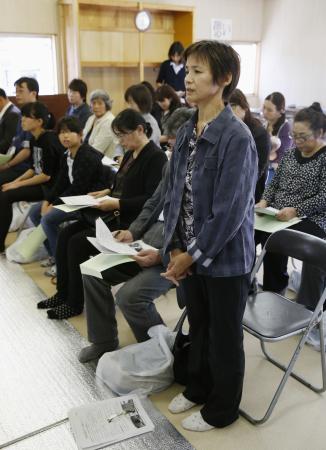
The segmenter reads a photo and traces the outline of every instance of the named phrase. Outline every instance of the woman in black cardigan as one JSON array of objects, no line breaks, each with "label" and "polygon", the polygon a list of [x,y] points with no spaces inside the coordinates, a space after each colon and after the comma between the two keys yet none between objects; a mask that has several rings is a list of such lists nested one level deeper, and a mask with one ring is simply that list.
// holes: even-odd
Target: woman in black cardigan
[{"label": "woman in black cardigan", "polygon": [[[124,147],[129,149],[125,154],[121,165],[112,188],[92,193],[93,197],[101,197],[108,194],[113,198],[101,202],[98,208],[102,211],[119,211],[120,224],[110,225],[111,232],[117,227],[126,229],[140,212],[145,201],[152,195],[160,181],[162,174],[162,170],[166,162],[166,155],[148,138],[151,134],[151,128],[139,113],[129,108],[117,115],[112,124],[112,129]],[[62,229],[59,235],[56,255],[57,269],[57,293],[52,297],[39,303],[38,308],[52,308],[47,312],[49,319],[64,319],[80,314],[83,309],[83,289],[80,264],[88,259],[90,255],[94,255],[99,252],[87,241],[86,236],[94,236],[94,229],[90,229],[83,221],[78,221]]]}]

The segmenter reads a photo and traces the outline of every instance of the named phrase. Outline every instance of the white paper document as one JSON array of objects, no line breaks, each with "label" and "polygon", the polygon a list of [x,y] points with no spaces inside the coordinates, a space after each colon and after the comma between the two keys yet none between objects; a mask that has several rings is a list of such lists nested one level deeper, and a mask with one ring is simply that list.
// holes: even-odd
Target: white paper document
[{"label": "white paper document", "polygon": [[7,163],[12,159],[12,155],[8,154],[0,154],[0,165],[6,164]]},{"label": "white paper document", "polygon": [[270,233],[274,233],[275,232],[289,227],[301,221],[301,219],[297,218],[295,218],[289,221],[280,221],[275,218],[275,217],[268,215],[261,215],[255,214],[255,222],[254,226],[255,230],[258,230]]},{"label": "white paper document", "polygon": [[102,401],[90,403],[70,410],[68,415],[72,431],[79,450],[95,450],[114,443],[152,431],[155,426],[144,409],[137,395],[127,395],[121,397],[113,398]]},{"label": "white paper document", "polygon": [[113,160],[113,159],[106,156],[105,155],[102,159],[102,164],[106,166],[114,166],[118,165],[117,161]]},{"label": "white paper document", "polygon": [[259,214],[263,214],[272,216],[276,216],[276,215],[280,210],[277,209],[272,207],[268,207],[264,208],[260,207],[255,207],[255,212]]},{"label": "white paper document", "polygon": [[126,255],[131,256],[136,255],[141,250],[149,250],[147,249],[158,250],[153,247],[147,244],[140,240],[135,241],[131,243],[126,243],[118,242],[114,237],[109,229],[105,224],[101,218],[96,219],[96,238],[88,238],[89,241],[100,251],[104,253],[117,253],[121,255]]},{"label": "white paper document", "polygon": [[64,203],[64,204],[72,206],[82,206],[86,207],[91,206],[95,206],[99,205],[102,201],[112,199],[112,197],[108,196],[104,196],[99,198],[95,198],[90,195],[81,195],[77,196],[60,197]]},{"label": "white paper document", "polygon": [[[108,254],[106,253],[101,253],[86,261],[80,265],[80,269],[82,274],[92,276],[103,280],[102,272],[113,267],[118,265],[123,264],[130,262],[135,262],[131,257],[124,255],[113,253]],[[90,240],[91,238],[87,238]]]},{"label": "white paper document", "polygon": [[54,208],[58,209],[66,213],[68,213],[76,211],[87,207],[83,206],[75,206],[63,204],[59,204],[61,205],[54,205]]}]

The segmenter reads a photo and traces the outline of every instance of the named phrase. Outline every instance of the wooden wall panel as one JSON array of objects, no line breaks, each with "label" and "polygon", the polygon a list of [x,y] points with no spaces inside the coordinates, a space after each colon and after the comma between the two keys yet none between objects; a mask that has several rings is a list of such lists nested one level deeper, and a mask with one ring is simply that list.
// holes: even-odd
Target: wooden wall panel
[{"label": "wooden wall panel", "polygon": [[119,32],[104,31],[100,32],[92,31],[80,31],[81,61],[122,61],[120,62],[130,61],[139,62],[139,47],[138,34],[127,32],[123,33]]},{"label": "wooden wall panel", "polygon": [[174,34],[155,34],[149,31],[144,34],[143,40],[144,48],[144,62],[161,62],[168,58],[168,50],[170,46],[174,40]]}]

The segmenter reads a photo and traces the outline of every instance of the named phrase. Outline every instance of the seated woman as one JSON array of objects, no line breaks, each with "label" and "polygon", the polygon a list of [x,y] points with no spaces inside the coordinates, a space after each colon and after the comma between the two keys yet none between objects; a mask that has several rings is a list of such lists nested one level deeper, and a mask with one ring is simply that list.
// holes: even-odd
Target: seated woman
[{"label": "seated woman", "polygon": [[[125,93],[125,100],[130,108],[140,113],[143,117],[146,122],[150,124],[152,131],[150,138],[159,148],[160,144],[161,131],[157,122],[151,114],[150,112],[152,108],[152,96],[148,88],[144,84],[140,83],[140,84],[130,86]],[[120,163],[127,148],[124,148],[121,144],[116,147],[114,154],[114,158]]]},{"label": "seated woman", "polygon": [[264,128],[259,120],[254,118],[251,113],[249,104],[243,92],[239,89],[235,89],[230,98],[229,101],[235,115],[247,125],[253,136],[256,145],[258,156],[258,176],[255,193],[255,201],[258,202],[261,198],[264,191],[268,168],[269,154],[271,146],[270,136],[266,129]]},{"label": "seated woman", "polygon": [[[324,114],[314,106],[300,110],[295,116],[292,136],[296,147],[286,152],[270,184],[266,189],[261,200],[256,206],[263,207],[271,206],[280,210],[276,217],[279,221],[287,221],[299,216],[303,220],[289,228],[297,230],[325,239],[326,235],[326,150],[324,135],[326,129],[326,122]],[[287,258],[277,254],[267,253],[264,260],[264,269],[263,286],[264,290],[279,292],[284,291],[288,283],[287,264]],[[266,241],[269,234],[260,232],[260,238],[263,245]]]},{"label": "seated woman", "polygon": [[83,136],[84,143],[88,144],[105,155],[111,158],[113,157],[115,147],[118,145],[118,141],[115,136],[112,130],[112,123],[114,116],[111,111],[112,102],[107,92],[101,89],[99,89],[92,92],[90,96],[91,110],[92,108],[93,115],[89,117],[84,127]]},{"label": "seated woman", "polygon": [[[54,259],[53,264],[55,260],[55,255],[59,230],[59,225],[63,222],[76,218],[76,213],[67,213],[52,207],[62,203],[60,197],[65,196],[84,195],[91,191],[102,189],[105,187],[104,172],[104,167],[101,160],[103,155],[88,145],[82,142],[82,123],[75,117],[71,116],[62,118],[58,124],[57,131],[61,143],[67,150],[64,158],[62,158],[61,166],[55,184],[45,197],[45,200],[32,206],[30,213],[30,218],[36,227],[40,222],[47,237],[47,247],[50,257]],[[55,275],[55,264],[50,271],[51,275]]]},{"label": "seated woman", "polygon": [[162,111],[160,123],[162,128],[162,134],[160,138],[160,143],[162,147],[165,151],[167,148],[168,136],[166,130],[166,123],[169,118],[173,112],[177,109],[181,107],[181,103],[179,98],[176,92],[168,85],[164,85],[159,87],[156,93],[157,102],[160,107]]},{"label": "seated woman", "polygon": [[157,146],[160,146],[160,140],[161,132],[157,122],[151,114],[152,106],[152,98],[150,93],[147,87],[141,83],[139,84],[130,86],[125,93],[125,100],[128,104],[128,106],[136,111],[141,113],[146,122],[149,123],[152,129],[152,134],[150,138]]},{"label": "seated woman", "polygon": [[292,147],[292,142],[290,125],[285,116],[285,98],[281,92],[273,92],[265,98],[263,106],[263,115],[266,120],[266,128],[270,135],[279,138],[280,142],[280,145],[276,145],[276,141],[269,156],[269,166],[267,184],[270,182],[274,175],[275,171],[286,151]]},{"label": "seated woman", "polygon": [[[145,121],[142,115],[131,109],[126,109],[117,115],[112,124],[112,129],[123,147],[128,148],[116,177],[113,188],[91,193],[95,198],[108,194],[112,197],[108,200],[102,201],[98,207],[100,217],[100,211],[111,212],[119,215],[119,221],[110,221],[110,229],[127,228],[140,212],[146,200],[152,195],[160,181],[163,168],[166,162],[166,156],[149,138],[152,129]],[[83,311],[84,298],[80,264],[88,259],[90,255],[99,253],[89,242],[86,237],[95,235],[94,229],[82,221],[77,221],[60,231],[56,252],[57,272],[57,293],[52,297],[39,303],[38,308],[53,308],[47,312],[49,319],[65,319],[79,314]]]},{"label": "seated woman", "polygon": [[54,132],[45,130],[46,125],[49,115],[47,107],[43,104],[39,102],[34,102],[23,105],[22,112],[22,129],[32,134],[32,138],[30,142],[30,147],[32,151],[33,167],[11,182],[3,184],[0,194],[0,208],[1,212],[0,227],[0,251],[4,251],[5,245],[5,239],[9,229],[12,219],[12,203],[23,200],[28,201],[38,201],[44,199],[53,186],[55,179],[64,150],[59,141],[57,136]]}]

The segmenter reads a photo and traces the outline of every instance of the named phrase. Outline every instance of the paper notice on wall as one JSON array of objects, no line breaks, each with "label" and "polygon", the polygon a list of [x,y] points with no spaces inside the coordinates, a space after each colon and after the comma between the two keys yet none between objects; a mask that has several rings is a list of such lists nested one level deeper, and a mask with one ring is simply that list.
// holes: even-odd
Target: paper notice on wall
[{"label": "paper notice on wall", "polygon": [[211,39],[222,41],[227,41],[232,40],[232,20],[230,19],[220,19],[212,18],[211,21]]}]

